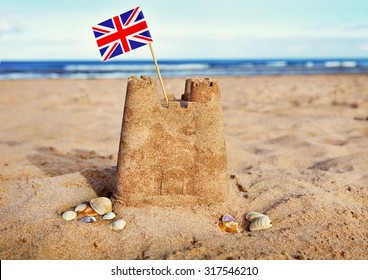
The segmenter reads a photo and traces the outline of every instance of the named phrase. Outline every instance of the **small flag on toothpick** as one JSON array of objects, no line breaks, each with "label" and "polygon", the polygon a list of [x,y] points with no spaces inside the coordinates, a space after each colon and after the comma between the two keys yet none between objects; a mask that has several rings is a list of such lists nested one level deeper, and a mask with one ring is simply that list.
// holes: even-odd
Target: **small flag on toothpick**
[{"label": "small flag on toothpick", "polygon": [[168,99],[161,76],[153,50],[151,42],[153,42],[150,32],[142,11],[140,7],[137,7],[131,10],[104,21],[92,27],[100,53],[103,61],[105,61],[143,46],[149,44],[150,49],[160,81],[161,85],[167,105],[168,105]]}]

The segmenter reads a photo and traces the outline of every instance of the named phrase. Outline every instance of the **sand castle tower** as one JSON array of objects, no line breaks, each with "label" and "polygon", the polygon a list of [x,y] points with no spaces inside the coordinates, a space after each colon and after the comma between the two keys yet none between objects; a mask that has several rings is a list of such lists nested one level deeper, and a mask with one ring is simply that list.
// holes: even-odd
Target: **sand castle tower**
[{"label": "sand castle tower", "polygon": [[120,143],[117,172],[117,182],[114,194],[115,198],[127,205],[136,206],[149,204],[154,205],[183,205],[201,203],[207,204],[223,201],[227,198],[229,188],[226,151],[223,128],[222,110],[220,96],[220,89],[218,83],[209,79],[190,78],[186,80],[185,91],[180,100],[169,95],[169,107],[164,106],[158,101],[156,83],[153,79],[144,77],[138,78],[132,77],[128,80]]}]

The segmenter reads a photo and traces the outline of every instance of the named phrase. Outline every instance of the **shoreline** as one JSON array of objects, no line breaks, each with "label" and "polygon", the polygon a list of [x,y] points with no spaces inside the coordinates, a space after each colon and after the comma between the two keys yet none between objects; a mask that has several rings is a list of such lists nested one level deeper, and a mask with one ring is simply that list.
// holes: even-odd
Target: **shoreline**
[{"label": "shoreline", "polygon": [[[368,74],[368,59],[364,58],[319,58],[299,59],[282,58],[278,59],[222,59],[170,60],[159,60],[160,71],[164,77],[201,76],[237,76],[270,75],[285,75],[341,74]],[[152,60],[131,60],[123,61],[117,60],[103,63],[97,60],[91,61],[75,60],[73,61],[62,60],[58,61],[4,61],[0,66],[0,79],[41,78],[117,78],[124,76],[138,75],[156,76],[156,70]]]}]

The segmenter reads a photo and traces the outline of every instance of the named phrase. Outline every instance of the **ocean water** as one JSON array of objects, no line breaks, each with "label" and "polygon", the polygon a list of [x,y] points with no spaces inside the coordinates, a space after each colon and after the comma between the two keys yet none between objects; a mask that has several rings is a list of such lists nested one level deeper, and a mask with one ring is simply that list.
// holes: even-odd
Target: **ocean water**
[{"label": "ocean water", "polygon": [[[216,76],[241,76],[264,75],[287,75],[310,74],[347,74],[368,73],[368,58],[355,59],[343,58],[335,59],[243,59],[237,60],[233,59],[229,60],[162,60],[158,61],[162,77]],[[142,60],[128,61],[124,60],[108,62],[94,61],[80,61],[75,60],[71,61],[1,61],[0,66],[0,79],[5,80],[12,79],[55,79],[59,78],[82,79],[117,78],[126,78],[133,75],[138,76],[144,75],[151,76],[157,76],[154,64],[152,60]]]}]

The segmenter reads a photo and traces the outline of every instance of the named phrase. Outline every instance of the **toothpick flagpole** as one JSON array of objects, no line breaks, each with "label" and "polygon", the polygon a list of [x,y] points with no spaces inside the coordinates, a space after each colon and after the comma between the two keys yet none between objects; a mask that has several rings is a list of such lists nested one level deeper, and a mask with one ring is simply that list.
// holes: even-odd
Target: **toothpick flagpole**
[{"label": "toothpick flagpole", "polygon": [[156,59],[155,55],[154,54],[153,48],[151,43],[149,43],[150,50],[153,58],[156,69],[160,82],[164,95],[165,100],[168,107],[169,103],[168,98],[164,85],[160,72]]}]

